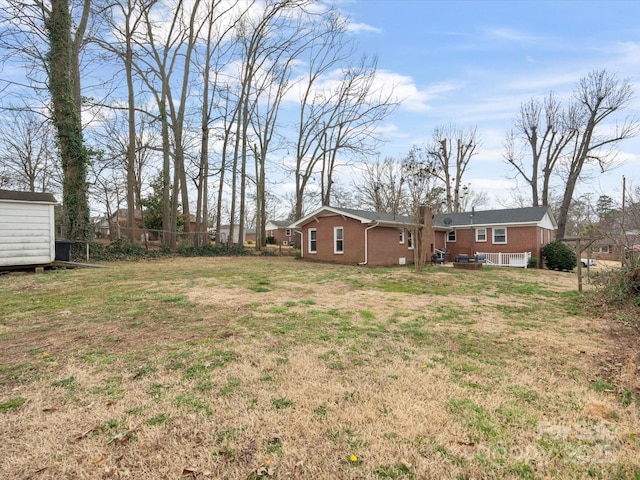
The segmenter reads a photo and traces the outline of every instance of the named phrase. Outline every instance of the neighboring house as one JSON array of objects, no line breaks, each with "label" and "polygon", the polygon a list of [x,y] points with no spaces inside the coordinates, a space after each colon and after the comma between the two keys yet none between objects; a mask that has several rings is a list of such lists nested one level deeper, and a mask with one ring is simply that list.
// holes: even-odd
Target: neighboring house
[{"label": "neighboring house", "polygon": [[55,260],[55,230],[54,207],[57,203],[52,194],[0,190],[0,267],[43,265],[49,264]]},{"label": "neighboring house", "polygon": [[[302,258],[336,263],[381,266],[409,264],[414,262],[414,246],[417,233],[415,224],[411,217],[382,213],[325,206],[290,225],[300,237]],[[449,253],[447,259],[451,261],[460,253],[472,256],[476,253],[521,253],[530,252],[533,257],[541,258],[541,247],[555,239],[556,222],[548,206],[445,214],[440,214],[424,219],[418,230],[425,228],[425,250],[429,260],[433,251],[446,249]]]},{"label": "neighboring house", "polygon": [[[233,239],[230,238],[231,229],[231,225],[221,225],[220,232],[216,232],[216,242],[220,242],[222,244],[240,244],[239,239],[240,224],[235,224],[233,227]],[[241,246],[246,242],[246,234],[247,232],[245,228]]]},{"label": "neighboring house", "polygon": [[266,223],[265,229],[267,238],[273,237],[275,245],[294,245],[295,241],[295,235],[290,225],[291,222],[287,220],[271,220]]},{"label": "neighboring house", "polygon": [[415,238],[410,217],[382,213],[325,206],[295,222],[290,226],[300,238],[301,254],[304,259],[355,265],[385,266],[409,264],[414,262],[414,242]]},{"label": "neighboring house", "polygon": [[[583,257],[587,256],[597,260],[620,261],[623,255],[627,256],[632,252],[636,252],[640,250],[640,230],[626,230],[624,236],[620,233],[608,233],[604,236],[594,241],[582,255]],[[569,243],[573,246],[572,242],[567,242]]]},{"label": "neighboring house", "polygon": [[255,244],[257,239],[257,233],[255,229],[246,229],[244,233],[245,233],[245,243],[251,243]]},{"label": "neighboring house", "polygon": [[555,232],[557,224],[551,210],[546,206],[440,214],[435,215],[433,220],[434,238],[433,248],[440,250],[448,249],[450,261],[460,254],[472,256],[478,253],[521,253],[530,252],[532,257],[541,259],[541,250],[543,246],[555,240]]},{"label": "neighboring house", "polygon": [[[109,217],[103,217],[94,223],[96,230],[96,236],[99,238],[105,238],[113,241],[128,236],[128,209],[119,209]],[[134,238],[140,240],[144,238],[143,236],[146,230],[140,227],[143,222],[143,214],[141,210],[136,210],[134,213],[135,222],[134,231]]]}]

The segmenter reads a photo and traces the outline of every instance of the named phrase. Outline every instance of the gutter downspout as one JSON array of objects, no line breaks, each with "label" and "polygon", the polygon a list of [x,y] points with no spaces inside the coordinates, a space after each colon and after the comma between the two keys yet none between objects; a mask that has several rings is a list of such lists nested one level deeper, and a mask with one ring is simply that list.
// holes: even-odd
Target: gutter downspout
[{"label": "gutter downspout", "polygon": [[364,262],[359,263],[358,265],[361,266],[367,265],[368,261],[368,231],[378,226],[379,226],[379,222],[376,221],[373,225],[370,226],[365,229],[365,234],[364,238],[365,244],[365,253]]}]

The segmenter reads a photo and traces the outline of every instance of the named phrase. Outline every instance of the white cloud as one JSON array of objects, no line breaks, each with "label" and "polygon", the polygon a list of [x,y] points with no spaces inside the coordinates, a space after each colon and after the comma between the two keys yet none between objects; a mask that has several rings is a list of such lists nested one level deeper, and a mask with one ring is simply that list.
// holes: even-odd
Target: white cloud
[{"label": "white cloud", "polygon": [[547,39],[543,37],[533,35],[513,29],[509,28],[494,28],[485,30],[485,33],[490,37],[508,41],[515,42],[538,43],[542,41],[546,41]]},{"label": "white cloud", "polygon": [[383,31],[378,28],[365,23],[359,22],[349,22],[346,27],[346,30],[353,33],[369,32],[380,33]]}]

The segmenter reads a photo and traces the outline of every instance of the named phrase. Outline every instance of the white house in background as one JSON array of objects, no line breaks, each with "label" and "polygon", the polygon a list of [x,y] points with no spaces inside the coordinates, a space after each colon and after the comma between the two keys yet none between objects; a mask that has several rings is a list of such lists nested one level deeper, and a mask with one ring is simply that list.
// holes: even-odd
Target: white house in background
[{"label": "white house in background", "polygon": [[243,234],[242,244],[240,242],[239,233],[240,227],[239,223],[233,226],[233,238],[230,238],[231,229],[231,225],[221,225],[220,232],[216,232],[216,243],[220,242],[222,244],[238,244],[243,245],[246,241],[246,228]]},{"label": "white house in background", "polygon": [[57,203],[52,194],[4,190],[0,190],[0,267],[29,266],[45,265],[55,261],[55,234],[54,207]]}]

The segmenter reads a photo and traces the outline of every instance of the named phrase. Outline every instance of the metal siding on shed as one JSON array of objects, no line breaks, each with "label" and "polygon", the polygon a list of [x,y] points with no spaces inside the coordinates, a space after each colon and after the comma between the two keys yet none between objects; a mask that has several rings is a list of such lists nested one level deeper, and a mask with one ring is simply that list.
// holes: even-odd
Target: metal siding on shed
[{"label": "metal siding on shed", "polygon": [[0,199],[0,266],[38,265],[51,263],[55,258],[54,217],[54,205],[50,203],[25,201],[19,201]]}]

